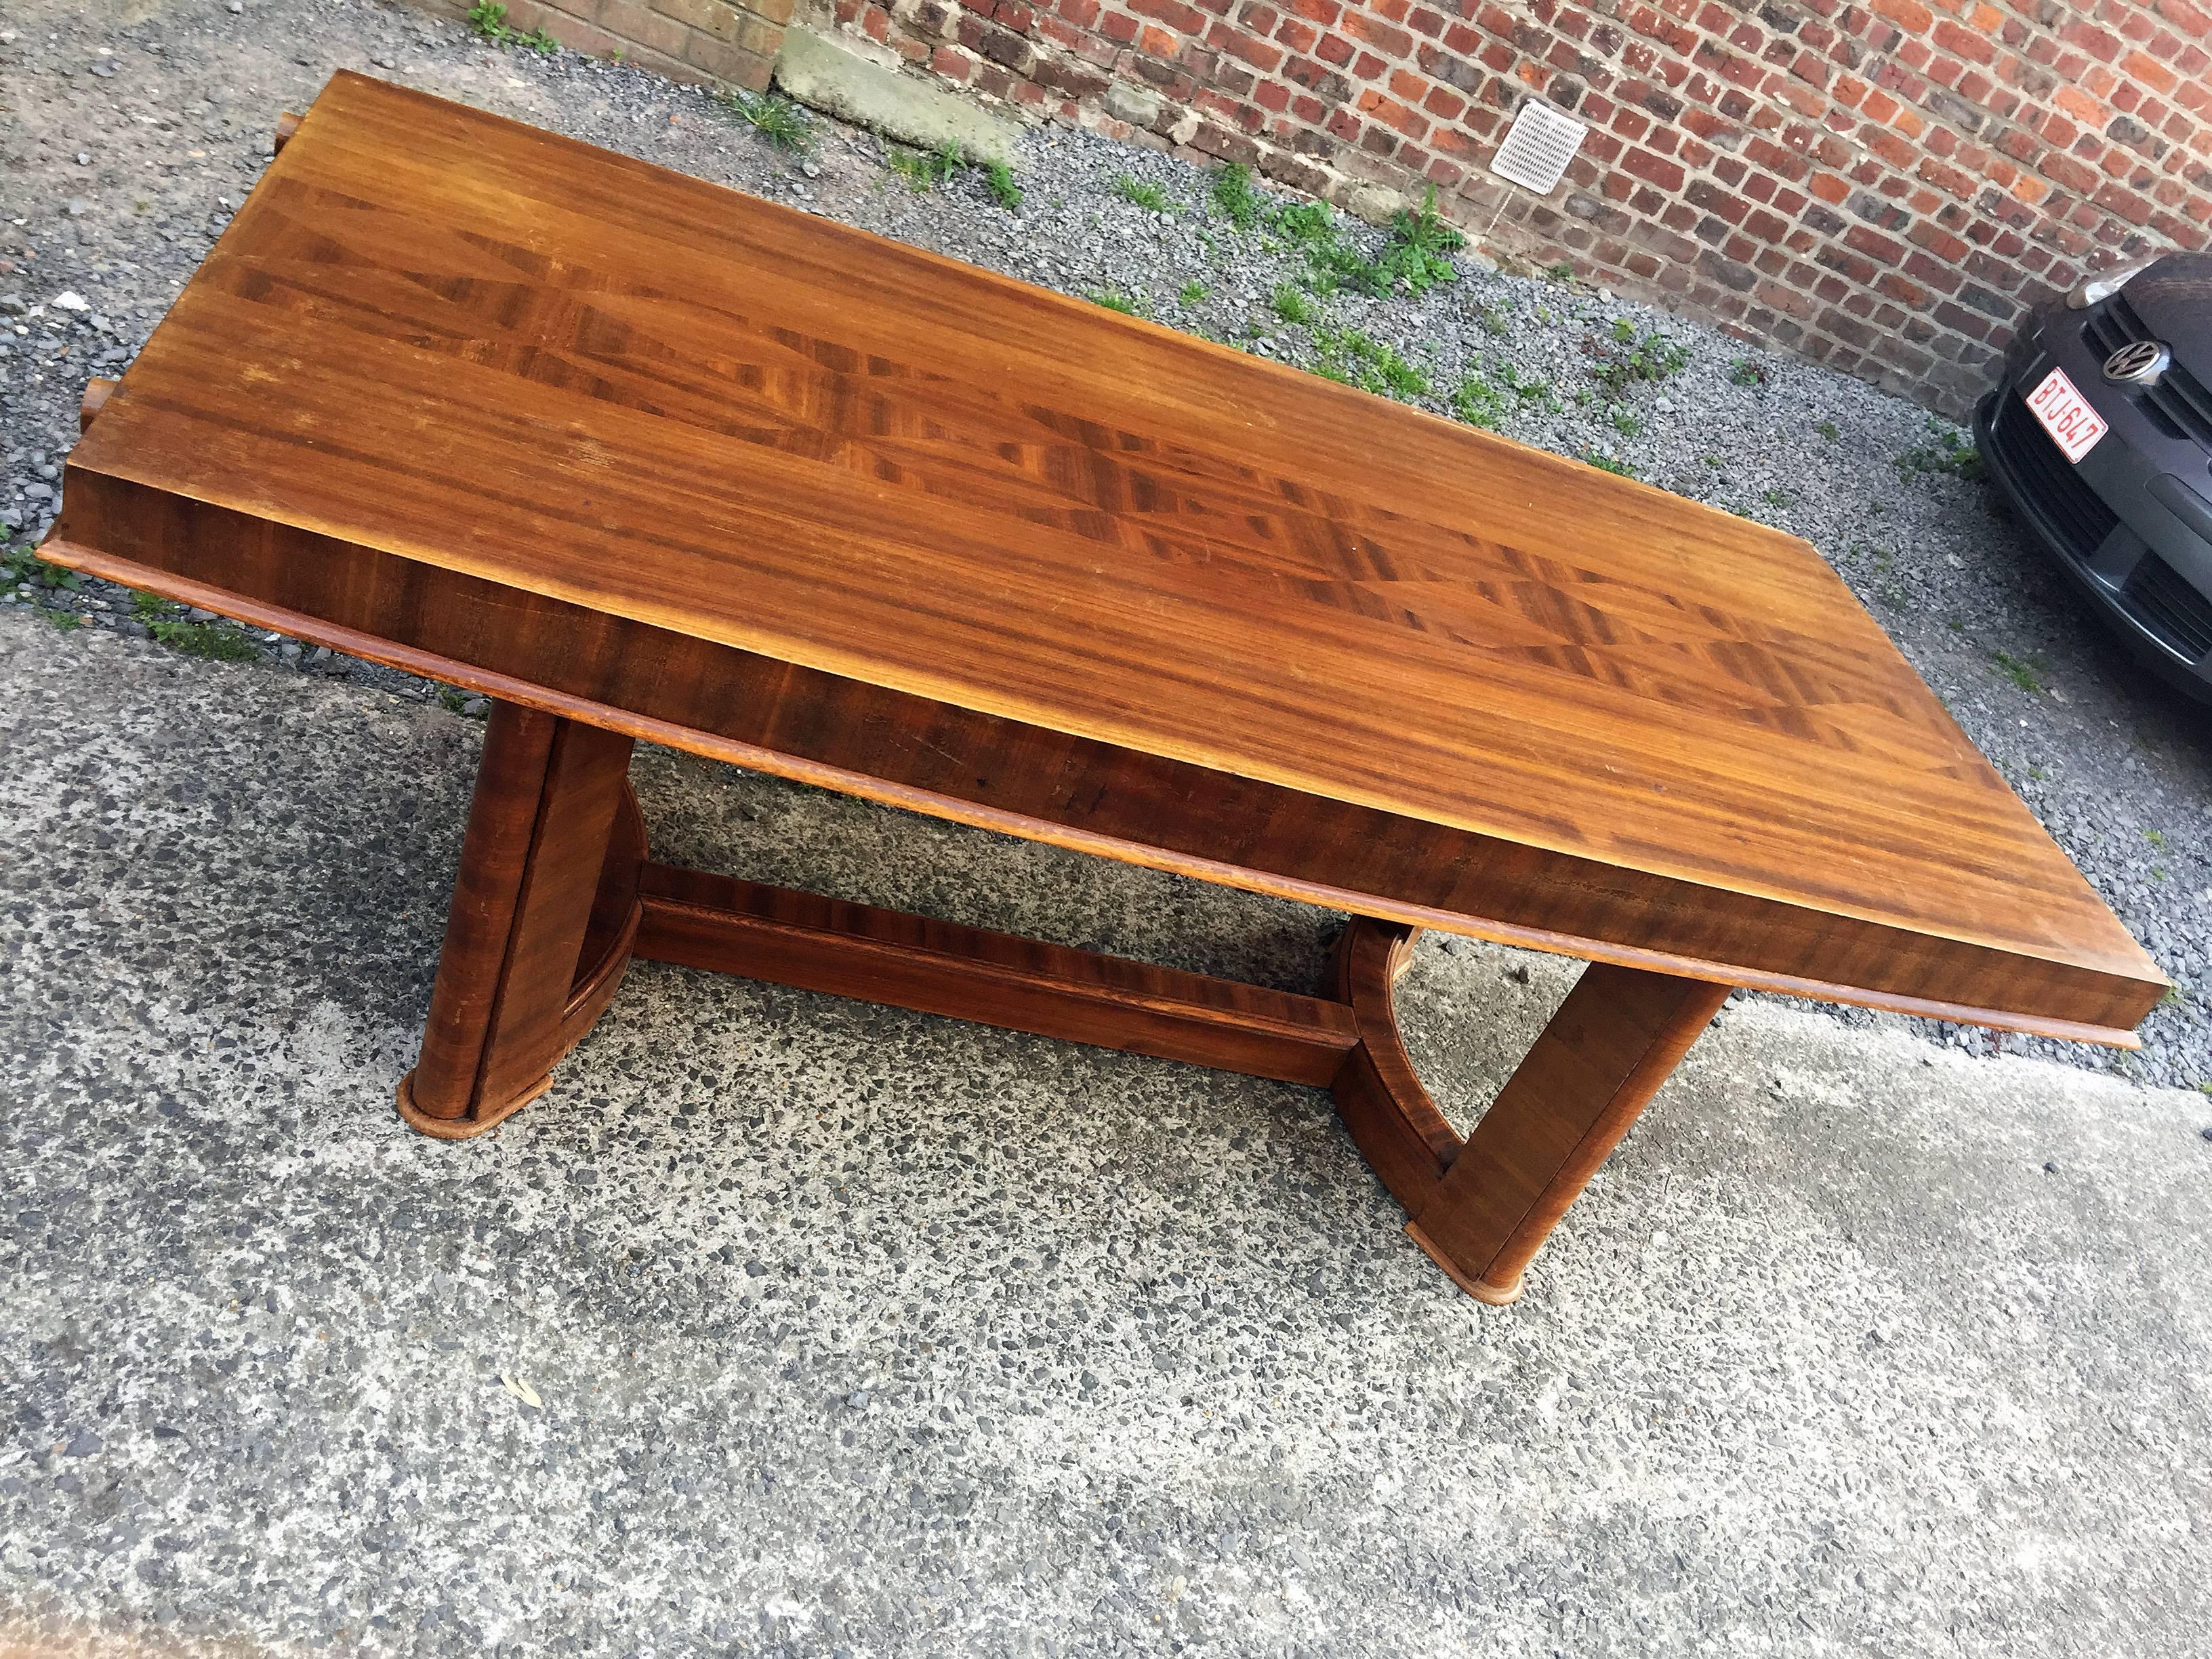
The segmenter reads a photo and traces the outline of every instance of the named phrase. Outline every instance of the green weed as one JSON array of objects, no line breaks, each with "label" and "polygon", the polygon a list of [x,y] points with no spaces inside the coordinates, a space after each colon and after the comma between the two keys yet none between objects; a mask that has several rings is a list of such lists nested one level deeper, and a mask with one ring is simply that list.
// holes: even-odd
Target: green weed
[{"label": "green weed", "polygon": [[1084,298],[1104,308],[1127,315],[1141,316],[1146,315],[1141,300],[1118,289],[1103,289],[1085,291]]},{"label": "green weed", "polygon": [[149,623],[148,629],[154,638],[186,654],[217,660],[247,661],[258,659],[258,653],[240,631],[231,626],[173,619]]},{"label": "green weed", "polygon": [[1206,283],[1196,279],[1192,279],[1182,285],[1178,294],[1178,300],[1184,307],[1195,307],[1200,304],[1208,297],[1209,290]]},{"label": "green weed", "polygon": [[1315,328],[1314,336],[1327,376],[1373,392],[1407,399],[1426,396],[1431,387],[1425,375],[1387,343],[1376,341],[1359,329],[1334,330]]},{"label": "green weed", "polygon": [[131,602],[133,617],[145,624],[151,637],[186,654],[216,660],[256,661],[260,653],[236,624],[217,621],[195,622],[185,617],[182,605],[144,592],[132,592]]},{"label": "green weed", "polygon": [[1450,397],[1450,407],[1455,417],[1469,425],[1493,431],[1504,411],[1504,403],[1494,387],[1479,375],[1469,375],[1462,380]]},{"label": "green weed", "polygon": [[812,137],[811,120],[793,100],[777,95],[750,94],[736,88],[724,88],[713,95],[719,105],[775,148],[795,153],[803,152],[811,146]]},{"label": "green weed", "polygon": [[1591,375],[1615,399],[1622,397],[1638,382],[1662,382],[1681,370],[1689,362],[1688,349],[1654,330],[1639,337],[1625,320],[1615,323],[1609,342],[1589,341],[1583,349],[1598,360]]},{"label": "green weed", "polygon": [[1024,194],[1010,167],[1004,161],[994,160],[984,163],[983,170],[988,189],[1001,207],[1011,212],[1019,209]]},{"label": "green weed", "polygon": [[1252,169],[1245,164],[1232,162],[1225,164],[1213,174],[1210,186],[1210,196],[1217,212],[1240,230],[1251,228],[1261,221],[1264,203],[1254,187]]},{"label": "green weed", "polygon": [[948,182],[961,171],[964,164],[957,148],[948,143],[933,153],[904,149],[894,151],[886,163],[891,171],[902,179],[915,193],[925,193]]},{"label": "green weed", "polygon": [[1379,297],[1401,286],[1418,297],[1441,283],[1455,280],[1459,273],[1448,255],[1464,246],[1464,238],[1436,212],[1437,191],[1431,186],[1419,210],[1401,210],[1392,216],[1390,238],[1382,252],[1361,276],[1359,286]]},{"label": "green weed", "polygon": [[1977,447],[1939,420],[1930,418],[1926,424],[1930,441],[1899,455],[1893,462],[1901,482],[1909,482],[1917,477],[1939,473],[1966,480],[1981,477],[1984,465]]},{"label": "green weed", "polygon": [[526,33],[514,29],[506,21],[507,7],[493,0],[480,0],[467,12],[466,21],[471,29],[487,42],[498,46],[518,45],[545,54],[558,51],[560,43],[542,27]]},{"label": "green weed", "polygon": [[43,560],[28,542],[8,550],[0,558],[0,589],[12,586],[50,592],[57,590],[75,591],[82,584],[76,572]]},{"label": "green weed", "polygon": [[1822,420],[1814,423],[1814,431],[1832,444],[1839,440],[1839,428],[1833,421]]},{"label": "green weed", "polygon": [[2002,651],[1992,649],[1988,653],[1993,667],[2022,690],[2033,694],[2045,689],[2037,671],[2039,665],[2032,659],[2016,658]]},{"label": "green weed", "polygon": [[1583,457],[1587,464],[1599,470],[1618,476],[1632,478],[1641,477],[1637,469],[1629,463],[1592,452]]},{"label": "green weed", "polygon": [[1320,315],[1318,308],[1308,296],[1291,283],[1277,285],[1271,300],[1271,307],[1276,315],[1286,322],[1299,325],[1311,325]]},{"label": "green weed", "polygon": [[1737,358],[1732,365],[1729,379],[1735,384],[1741,386],[1756,387],[1765,386],[1769,378],[1768,371],[1756,361],[1749,358]]},{"label": "green weed", "polygon": [[1112,181],[1112,190],[1124,201],[1153,212],[1167,215],[1175,214],[1178,210],[1164,188],[1156,184],[1138,181],[1127,174],[1121,174]]}]

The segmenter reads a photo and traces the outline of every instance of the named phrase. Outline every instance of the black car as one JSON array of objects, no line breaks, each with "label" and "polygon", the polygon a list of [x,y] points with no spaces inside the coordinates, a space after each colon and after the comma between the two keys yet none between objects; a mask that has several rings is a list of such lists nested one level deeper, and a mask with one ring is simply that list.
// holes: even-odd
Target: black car
[{"label": "black car", "polygon": [[2169,254],[2094,276],[2069,295],[2065,307],[2036,316],[2009,351],[2001,386],[1977,410],[1974,430],[1988,471],[2013,506],[2145,664],[2192,696],[2212,702],[2212,255]]}]

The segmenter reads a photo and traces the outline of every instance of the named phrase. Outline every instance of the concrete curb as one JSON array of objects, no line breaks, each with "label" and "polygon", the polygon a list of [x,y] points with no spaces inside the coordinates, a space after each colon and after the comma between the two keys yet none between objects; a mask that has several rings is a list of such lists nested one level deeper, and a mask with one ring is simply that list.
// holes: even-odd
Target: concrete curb
[{"label": "concrete curb", "polygon": [[901,142],[933,151],[951,147],[969,162],[1012,162],[1020,128],[955,94],[862,58],[823,38],[794,28],[787,33],[775,70],[775,79],[788,95],[810,107]]}]

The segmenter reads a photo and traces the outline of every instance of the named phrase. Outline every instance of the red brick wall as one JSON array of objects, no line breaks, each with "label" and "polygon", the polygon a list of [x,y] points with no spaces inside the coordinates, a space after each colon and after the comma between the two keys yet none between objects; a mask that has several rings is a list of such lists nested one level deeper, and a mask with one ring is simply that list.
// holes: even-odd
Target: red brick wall
[{"label": "red brick wall", "polygon": [[[1370,210],[1432,183],[1448,216],[1480,233],[1504,206],[1489,245],[1706,319],[1960,412],[1985,387],[2015,319],[2094,267],[2146,249],[2206,246],[2212,216],[2212,0],[811,0],[916,67],[1036,113],[1211,158],[1244,160],[1285,185]],[[1594,128],[1561,189],[1539,203],[1484,171],[1519,100],[1546,96]]]},{"label": "red brick wall", "polygon": [[[767,88],[794,0],[507,0],[506,24],[521,33],[544,28],[563,46],[593,56],[622,58],[674,79],[697,83],[733,83],[756,91]],[[464,18],[474,0],[412,0],[424,9]]]}]

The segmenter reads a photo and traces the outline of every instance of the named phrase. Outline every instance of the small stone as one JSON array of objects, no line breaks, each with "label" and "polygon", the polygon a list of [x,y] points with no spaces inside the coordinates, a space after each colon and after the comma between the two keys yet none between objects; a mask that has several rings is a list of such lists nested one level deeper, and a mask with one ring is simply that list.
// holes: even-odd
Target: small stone
[{"label": "small stone", "polygon": [[2058,1172],[2058,1166],[2055,1161],[2045,1161],[2042,1167],[2045,1173],[2055,1175]]},{"label": "small stone", "polygon": [[1614,299],[1614,293],[1608,288],[1601,287],[1597,289],[1596,296],[1601,303],[1611,303]]},{"label": "small stone", "polygon": [[2208,1125],[2200,1131],[2201,1137],[2208,1142],[2212,1142],[2212,1125]]},{"label": "small stone", "polygon": [[868,1403],[869,1396],[866,1389],[855,1389],[847,1398],[846,1403],[851,1409],[857,1410],[865,1409]]},{"label": "small stone", "polygon": [[54,297],[51,303],[57,309],[74,313],[88,313],[91,307],[88,301],[73,290],[64,290]]},{"label": "small stone", "polygon": [[227,0],[227,10],[233,15],[241,15],[244,9],[243,0]]},{"label": "small stone", "polygon": [[65,212],[70,217],[82,216],[87,210],[88,204],[83,198],[72,198],[66,203]]},{"label": "small stone", "polygon": [[372,59],[375,66],[388,70],[396,69],[395,60],[389,55],[378,55]]},{"label": "small stone", "polygon": [[819,164],[811,160],[801,162],[801,171],[807,179],[815,179],[820,176],[821,169]]},{"label": "small stone", "polygon": [[88,167],[91,164],[92,157],[88,152],[80,150],[76,153],[75,158],[76,163],[81,167]]},{"label": "small stone", "polygon": [[80,1431],[67,1443],[64,1455],[71,1457],[84,1457],[98,1453],[103,1449],[103,1442],[98,1433],[88,1429]]},{"label": "small stone", "polygon": [[467,698],[460,704],[459,714],[469,718],[483,718],[488,716],[489,707],[489,700],[481,696]]}]

